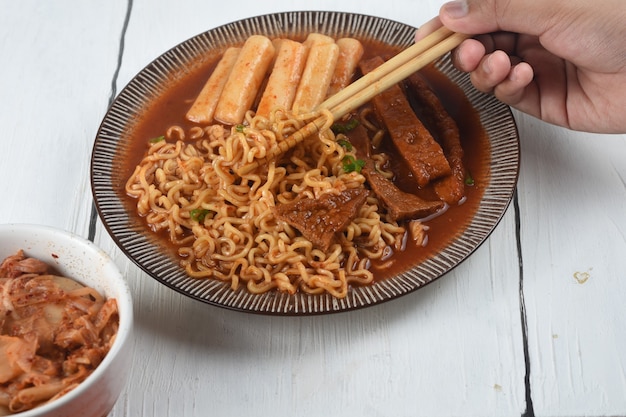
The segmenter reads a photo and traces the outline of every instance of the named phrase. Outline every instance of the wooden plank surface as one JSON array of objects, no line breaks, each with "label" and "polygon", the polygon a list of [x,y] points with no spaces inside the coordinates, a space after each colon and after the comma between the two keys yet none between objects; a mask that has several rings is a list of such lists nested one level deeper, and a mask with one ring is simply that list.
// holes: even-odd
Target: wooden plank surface
[{"label": "wooden plank surface", "polygon": [[621,300],[626,292],[624,274],[626,267],[626,213],[624,209],[626,168],[626,135],[595,135],[569,132],[566,136],[562,130],[529,118],[522,118],[519,124],[523,142],[522,175],[519,182],[522,231],[521,235],[524,270],[524,285],[529,327],[529,348],[532,367],[530,376],[534,408],[538,415],[623,415],[626,411],[626,352],[622,348],[626,342],[626,304]]},{"label": "wooden plank surface", "polygon": [[88,3],[77,1],[44,2],[28,1],[3,1],[0,16],[0,52],[1,60],[0,93],[0,124],[3,134],[1,139],[3,154],[0,170],[4,200],[0,207],[0,222],[24,222],[45,224],[75,231],[86,236],[91,212],[91,195],[89,181],[89,157],[97,128],[107,108],[119,51],[119,41],[125,14],[126,3],[119,1]]},{"label": "wooden plank surface", "polygon": [[[624,214],[626,135],[589,135],[556,128],[517,113],[523,150],[518,196],[491,237],[468,260],[441,279],[419,291],[383,305],[349,313],[309,318],[254,316],[211,307],[182,296],[157,283],[128,261],[98,222],[94,241],[111,254],[127,277],[135,299],[137,327],[132,377],[110,416],[203,416],[208,415],[293,416],[520,416],[626,415],[625,338],[623,283],[626,219]],[[417,26],[436,14],[442,1],[390,1],[383,4],[371,0],[319,1],[315,5],[302,1],[253,2],[238,0],[217,11],[211,2],[149,0],[84,2],[69,0],[54,2],[4,1],[0,22],[0,126],[2,130],[0,222],[44,223],[88,236],[92,204],[89,180],[89,161],[94,137],[110,99],[143,67],[169,48],[207,29],[249,16],[287,10],[342,10],[382,16]]]}]

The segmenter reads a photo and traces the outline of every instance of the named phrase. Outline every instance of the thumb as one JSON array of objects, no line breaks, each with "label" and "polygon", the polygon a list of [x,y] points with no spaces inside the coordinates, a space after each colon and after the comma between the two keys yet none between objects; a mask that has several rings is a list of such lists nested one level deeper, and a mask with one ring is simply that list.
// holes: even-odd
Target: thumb
[{"label": "thumb", "polygon": [[444,25],[454,31],[474,35],[502,31],[507,31],[535,35],[543,33],[558,10],[558,1],[540,0],[453,0],[443,5],[440,11],[439,18]]}]

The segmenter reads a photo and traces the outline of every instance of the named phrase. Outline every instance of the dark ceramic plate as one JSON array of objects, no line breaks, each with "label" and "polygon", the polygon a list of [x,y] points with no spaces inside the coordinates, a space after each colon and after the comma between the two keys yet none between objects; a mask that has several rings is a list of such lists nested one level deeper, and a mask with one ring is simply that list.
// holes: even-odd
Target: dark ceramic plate
[{"label": "dark ceramic plate", "polygon": [[377,40],[393,46],[408,46],[412,44],[415,28],[398,22],[371,16],[338,12],[307,11],[272,14],[237,21],[202,33],[176,46],[159,57],[140,72],[120,93],[104,118],[96,137],[91,162],[91,184],[97,210],[107,230],[124,253],[150,276],[174,290],[205,303],[241,311],[279,315],[307,315],[346,311],[373,305],[393,299],[418,289],[449,272],[482,244],[499,222],[510,202],[517,182],[519,167],[519,145],[517,129],[509,108],[496,100],[473,89],[467,76],[454,70],[447,56],[437,62],[438,69],[462,89],[479,115],[490,142],[490,180],[474,217],[467,227],[435,256],[414,266],[408,271],[368,286],[352,288],[344,299],[337,299],[329,295],[287,294],[276,292],[254,295],[243,289],[233,292],[227,283],[209,279],[200,280],[187,277],[175,254],[167,250],[136,215],[129,213],[123,190],[126,180],[122,173],[120,158],[129,147],[129,134],[136,119],[153,99],[162,94],[167,81],[185,74],[185,68],[201,57],[235,42],[241,42],[253,34],[295,36],[312,32],[321,32],[335,37],[348,36]]}]

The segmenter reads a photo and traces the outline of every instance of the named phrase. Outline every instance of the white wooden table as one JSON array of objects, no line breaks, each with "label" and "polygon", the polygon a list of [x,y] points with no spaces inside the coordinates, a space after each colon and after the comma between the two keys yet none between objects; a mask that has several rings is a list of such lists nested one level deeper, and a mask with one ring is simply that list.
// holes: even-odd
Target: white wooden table
[{"label": "white wooden table", "polygon": [[252,1],[232,0],[224,4],[202,0],[0,1],[0,223],[39,223],[70,230],[89,238],[91,221],[95,242],[114,258],[131,285],[136,305],[136,334],[132,377],[110,416],[522,416],[626,416],[626,135],[605,136],[571,132],[516,113],[522,144],[522,164],[517,193],[503,220],[485,244],[463,264],[435,283],[397,300],[354,312],[309,318],[256,316],[212,307],[177,294],[144,274],[121,253],[94,215],[89,180],[90,155],[97,128],[112,99],[136,73],[165,50],[207,29],[249,16],[287,10],[340,10],[376,15],[418,26],[436,14],[442,1],[386,0]]}]

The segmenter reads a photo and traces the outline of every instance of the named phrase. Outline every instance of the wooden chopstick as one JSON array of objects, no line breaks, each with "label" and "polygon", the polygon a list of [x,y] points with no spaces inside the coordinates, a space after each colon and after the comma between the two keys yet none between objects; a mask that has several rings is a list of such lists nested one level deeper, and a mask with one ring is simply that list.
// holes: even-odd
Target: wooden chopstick
[{"label": "wooden chopstick", "polygon": [[360,78],[320,104],[319,108],[329,109],[335,119],[339,119],[346,114],[364,104],[376,95],[401,81],[459,45],[468,35],[452,32],[444,26],[437,30],[384,63],[371,72]]},{"label": "wooden chopstick", "polygon": [[365,103],[383,91],[403,80],[459,45],[469,35],[453,32],[444,26],[437,30],[354,82],[325,101],[318,107],[330,110],[336,120]]},{"label": "wooden chopstick", "polygon": [[[364,104],[375,96],[401,81],[458,46],[469,35],[453,32],[444,27],[437,30],[346,87],[319,105],[318,109],[329,110],[335,121]],[[327,115],[322,115],[310,122],[280,143],[278,148],[272,149],[264,159],[256,161],[241,168],[238,173],[243,175],[255,169],[260,165],[279,156],[295,146],[306,138],[315,133],[327,122]]]}]

